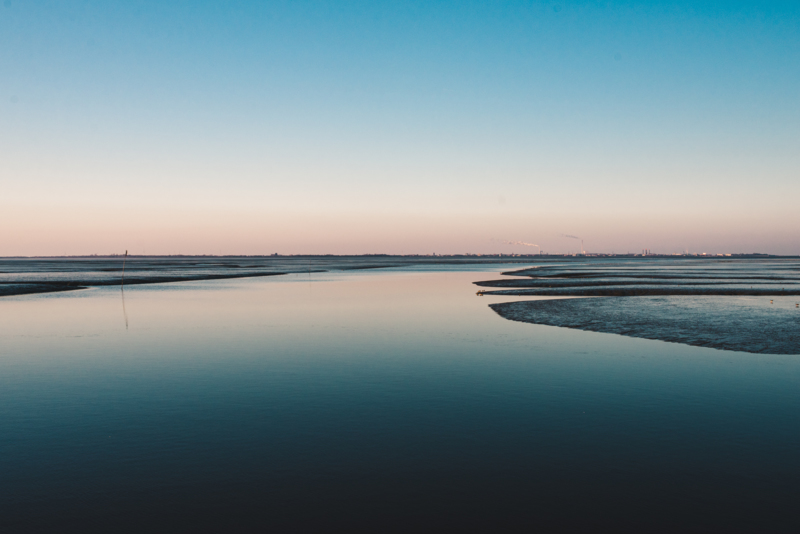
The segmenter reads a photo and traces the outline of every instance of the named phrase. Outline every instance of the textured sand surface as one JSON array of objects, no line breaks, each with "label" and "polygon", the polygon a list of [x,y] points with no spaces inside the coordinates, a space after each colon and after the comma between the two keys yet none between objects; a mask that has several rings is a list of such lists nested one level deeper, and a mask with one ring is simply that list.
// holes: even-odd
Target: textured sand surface
[{"label": "textured sand surface", "polygon": [[494,295],[592,297],[602,298],[572,298],[491,304],[491,308],[504,318],[516,321],[578,329],[737,351],[779,354],[800,354],[800,262],[797,258],[665,260],[640,258],[614,261],[590,261],[579,263],[546,264],[504,274],[513,278],[476,282],[481,287],[502,288],[484,293]]},{"label": "textured sand surface", "polygon": [[577,298],[499,303],[489,305],[496,313],[509,320],[607,333],[728,350],[756,353],[783,354],[800,354],[800,309],[796,309],[794,299],[776,298],[771,305],[769,299],[742,297],[616,297],[612,298]]}]

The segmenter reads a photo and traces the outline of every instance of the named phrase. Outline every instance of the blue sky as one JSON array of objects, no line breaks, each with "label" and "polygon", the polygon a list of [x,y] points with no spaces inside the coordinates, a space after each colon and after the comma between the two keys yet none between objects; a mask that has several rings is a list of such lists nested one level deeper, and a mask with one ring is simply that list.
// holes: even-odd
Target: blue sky
[{"label": "blue sky", "polygon": [[589,251],[744,252],[800,253],[800,146],[800,3],[776,2],[28,2],[11,0],[0,6],[0,223],[5,229],[0,255],[108,253],[128,248],[135,253],[451,253],[528,252],[530,248],[500,244],[504,240],[538,243],[549,252],[574,252],[575,242],[562,234],[581,235]]}]

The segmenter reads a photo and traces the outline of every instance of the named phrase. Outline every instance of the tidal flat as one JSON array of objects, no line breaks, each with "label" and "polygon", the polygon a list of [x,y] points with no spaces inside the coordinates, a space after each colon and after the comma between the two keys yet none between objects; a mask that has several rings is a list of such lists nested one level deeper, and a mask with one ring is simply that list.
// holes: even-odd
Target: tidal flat
[{"label": "tidal flat", "polygon": [[0,518],[8,532],[237,532],[440,531],[796,532],[800,525],[795,509],[800,496],[800,425],[800,360],[792,355],[725,350],[507,320],[489,306],[548,297],[475,295],[475,284],[536,263],[526,265],[433,263],[317,272],[307,266],[279,276],[140,284],[91,286],[84,290],[1,297],[0,307]]},{"label": "tidal flat", "polygon": [[491,304],[492,309],[504,318],[516,321],[599,332],[729,350],[759,353],[800,354],[800,260],[794,258],[750,259],[672,259],[633,259],[547,264],[503,273],[511,278],[476,282],[480,287],[504,288],[483,294],[540,297],[563,297],[552,300],[534,300]]},{"label": "tidal flat", "polygon": [[124,256],[114,256],[31,258],[0,258],[0,296],[79,290],[91,287],[115,286],[275,276],[293,273],[310,273],[419,266],[448,266],[452,268],[467,265],[528,263],[521,259],[473,256],[397,256],[377,255],[355,256]]},{"label": "tidal flat", "polygon": [[491,304],[491,308],[504,318],[516,321],[622,335],[726,350],[756,353],[787,354],[800,355],[800,309],[796,307],[797,298],[733,297],[640,297],[627,297],[572,298]]}]

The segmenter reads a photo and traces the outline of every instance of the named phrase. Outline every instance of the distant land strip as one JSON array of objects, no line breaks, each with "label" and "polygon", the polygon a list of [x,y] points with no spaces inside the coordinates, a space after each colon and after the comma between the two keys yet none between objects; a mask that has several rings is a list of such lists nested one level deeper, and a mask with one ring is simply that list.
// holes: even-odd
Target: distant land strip
[{"label": "distant land strip", "polygon": [[800,295],[800,289],[773,289],[721,288],[717,287],[701,288],[687,288],[671,287],[665,288],[655,287],[651,288],[636,287],[632,288],[561,288],[539,289],[513,289],[482,292],[486,295],[527,296],[551,296],[610,297],[663,296],[791,296]]}]

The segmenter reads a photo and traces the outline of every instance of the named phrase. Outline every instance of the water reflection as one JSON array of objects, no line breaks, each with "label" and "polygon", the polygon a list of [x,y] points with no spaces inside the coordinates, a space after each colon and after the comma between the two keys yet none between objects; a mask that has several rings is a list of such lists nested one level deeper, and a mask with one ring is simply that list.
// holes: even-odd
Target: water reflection
[{"label": "water reflection", "polygon": [[128,330],[129,323],[128,321],[127,310],[126,312],[125,302],[124,287],[121,286],[120,290],[122,305],[124,319],[125,325],[126,330]]},{"label": "water reflection", "polygon": [[498,317],[486,304],[509,299],[476,296],[471,282],[487,276],[476,272],[409,272],[307,273],[277,278],[128,287],[122,300],[133,320],[129,331],[121,329],[116,288],[0,300],[0,514],[17,530],[136,530],[193,531],[364,528],[386,530],[586,529],[614,525],[620,530],[689,530],[711,525],[730,531],[755,528],[770,516],[772,532],[798,525],[792,512],[800,488],[799,433],[795,418],[800,402],[800,368],[795,357],[750,355],[511,322]]}]

